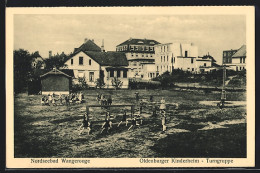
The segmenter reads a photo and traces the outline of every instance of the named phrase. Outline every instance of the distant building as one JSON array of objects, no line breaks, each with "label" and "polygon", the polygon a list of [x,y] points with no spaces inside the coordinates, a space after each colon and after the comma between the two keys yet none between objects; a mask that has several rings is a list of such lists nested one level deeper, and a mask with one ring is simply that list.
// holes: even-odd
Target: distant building
[{"label": "distant building", "polygon": [[44,69],[46,66],[46,62],[45,64],[44,60],[40,55],[38,51],[36,51],[33,55],[34,57],[31,62],[31,64],[32,68],[37,69],[35,68],[40,69]]},{"label": "distant building", "polygon": [[101,48],[101,47],[100,47],[94,43],[94,39],[91,40],[86,38],[85,37],[84,42],[80,47],[76,48],[74,48],[74,52],[72,53],[76,53],[82,51],[91,51],[100,52],[102,51],[103,48],[104,50],[104,45],[102,44],[102,49]]},{"label": "distant building", "polygon": [[145,80],[149,80],[156,77],[156,68],[155,63],[151,63],[147,62],[145,63],[141,63],[142,72],[141,74],[141,78]]},{"label": "distant building", "polygon": [[69,75],[55,68],[54,69],[40,76],[41,80],[41,91],[43,95],[52,94],[52,93],[57,94],[69,94],[69,93],[71,89],[72,80],[72,76]]},{"label": "distant building", "polygon": [[122,88],[128,88],[128,62],[124,53],[120,52],[108,52],[88,51],[75,51],[65,63],[66,64],[68,69],[72,69],[76,78],[83,77],[84,77],[87,83],[90,87],[95,87],[96,85],[96,80],[99,79],[103,80],[106,85],[105,87],[108,88],[113,88],[112,83],[113,78],[118,78],[121,82],[122,80],[123,84]]},{"label": "distant building", "polygon": [[196,63],[197,73],[208,73],[216,70],[216,64],[215,66],[216,61],[212,56],[208,54],[209,55],[203,55],[205,56],[196,58]]},{"label": "distant building", "polygon": [[160,75],[167,71],[172,73],[173,69],[180,69],[186,71],[197,72],[196,59],[198,56],[198,47],[191,43],[187,44],[177,43],[167,43],[165,44],[159,44],[155,46],[155,58],[156,72],[156,76]]},{"label": "distant building", "polygon": [[[230,67],[232,69],[236,71],[240,71],[246,69],[246,45],[242,45],[238,50],[234,51],[223,51],[223,64]],[[227,57],[228,55],[228,59],[227,61]],[[230,56],[231,54],[231,58]]]},{"label": "distant building", "polygon": [[130,39],[116,46],[116,51],[119,52],[124,52],[128,61],[129,61],[129,66],[130,70],[129,75],[130,78],[142,78],[142,74],[145,73],[142,68],[142,64],[145,63],[154,63],[155,59],[155,55],[154,46],[160,43],[156,41],[149,39],[136,39],[130,38]]}]

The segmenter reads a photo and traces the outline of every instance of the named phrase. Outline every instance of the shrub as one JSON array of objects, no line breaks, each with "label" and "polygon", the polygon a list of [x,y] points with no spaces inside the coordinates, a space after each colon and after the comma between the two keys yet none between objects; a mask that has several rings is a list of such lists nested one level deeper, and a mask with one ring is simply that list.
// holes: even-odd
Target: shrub
[{"label": "shrub", "polygon": [[118,89],[122,87],[123,83],[124,82],[120,81],[121,80],[115,77],[111,80],[112,86],[116,89]]}]

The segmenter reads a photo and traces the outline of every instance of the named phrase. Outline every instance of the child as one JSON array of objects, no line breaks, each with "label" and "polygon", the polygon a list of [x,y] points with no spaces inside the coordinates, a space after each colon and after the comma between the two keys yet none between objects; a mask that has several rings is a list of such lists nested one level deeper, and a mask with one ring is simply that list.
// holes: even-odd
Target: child
[{"label": "child", "polygon": [[110,105],[112,104],[112,99],[111,95],[109,95],[107,100],[107,104]]},{"label": "child", "polygon": [[119,123],[117,127],[119,127],[122,122],[125,122],[127,127],[128,122],[126,112],[126,110],[124,110],[123,116],[121,121]]},{"label": "child", "polygon": [[112,127],[112,122],[110,120],[110,113],[108,112],[107,111],[105,121],[101,128],[102,128],[100,133],[102,133],[106,128],[107,133],[109,133],[109,131]]},{"label": "child", "polygon": [[81,135],[85,128],[86,129],[89,136],[91,129],[91,122],[90,124],[89,119],[87,115],[87,121],[86,118],[86,114],[84,114],[83,120],[81,125],[79,129],[80,130],[81,129],[80,133],[78,134]]},{"label": "child", "polygon": [[133,127],[136,126],[136,118],[134,116],[132,119],[132,123],[128,130],[129,130]]},{"label": "child", "polygon": [[56,106],[56,101],[54,97],[53,96],[52,101],[53,106]]},{"label": "child", "polygon": [[50,93],[48,95],[49,106],[50,105],[52,101],[52,97]]},{"label": "child", "polygon": [[162,129],[164,133],[166,130],[166,116],[165,111],[162,111]]},{"label": "child", "polygon": [[160,106],[160,110],[161,114],[163,110],[164,112],[166,109],[165,101],[163,97],[162,97]]},{"label": "child", "polygon": [[45,105],[45,96],[42,96],[41,101],[41,105]]}]

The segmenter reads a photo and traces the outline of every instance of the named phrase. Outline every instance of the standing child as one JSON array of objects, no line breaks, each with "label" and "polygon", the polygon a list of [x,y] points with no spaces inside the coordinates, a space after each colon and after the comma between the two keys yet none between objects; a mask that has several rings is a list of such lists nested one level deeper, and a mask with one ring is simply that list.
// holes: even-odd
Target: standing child
[{"label": "standing child", "polygon": [[106,128],[107,133],[109,133],[109,131],[112,127],[112,122],[110,120],[110,113],[108,112],[107,111],[105,121],[101,128],[101,132],[99,133],[102,133]]},{"label": "standing child", "polygon": [[109,95],[107,101],[108,105],[111,105],[112,103],[112,99],[111,95]]},{"label": "standing child", "polygon": [[166,115],[164,109],[162,112],[162,129],[164,133],[166,130]]},{"label": "standing child", "polygon": [[84,114],[82,123],[79,129],[80,130],[81,130],[79,134],[80,136],[84,130],[85,129],[86,129],[89,136],[91,129],[91,123],[89,122],[89,118],[90,117],[86,116],[86,114]]},{"label": "standing child", "polygon": [[123,114],[122,119],[119,123],[117,127],[119,127],[122,122],[125,122],[127,127],[128,122],[126,113],[126,109],[124,109],[124,113]]}]

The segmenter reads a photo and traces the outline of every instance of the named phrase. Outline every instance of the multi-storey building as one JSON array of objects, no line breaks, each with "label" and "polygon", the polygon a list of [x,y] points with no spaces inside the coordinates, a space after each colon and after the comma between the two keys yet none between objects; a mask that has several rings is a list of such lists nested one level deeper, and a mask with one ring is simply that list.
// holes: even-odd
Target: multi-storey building
[{"label": "multi-storey building", "polygon": [[223,65],[229,66],[232,69],[236,71],[240,71],[246,69],[246,45],[242,45],[239,49],[234,52],[233,50],[232,55],[228,60],[227,62],[226,60],[227,54],[230,55],[231,55],[230,50],[229,52],[227,51],[223,51]]},{"label": "multi-storey building", "polygon": [[132,78],[143,78],[144,72],[142,67],[143,63],[154,63],[155,59],[155,55],[154,46],[160,43],[156,41],[148,39],[136,39],[130,38],[130,39],[116,46],[116,51],[119,52],[124,52],[126,56],[129,63],[130,72],[129,73],[129,77]]},{"label": "multi-storey building", "polygon": [[172,72],[174,68],[175,69],[180,69],[182,70],[196,72],[197,70],[196,63],[196,59],[198,56],[198,47],[191,43],[190,44],[174,43],[167,43],[165,44],[159,44],[155,46],[155,58],[156,72],[156,76],[160,75],[165,72],[167,71]]},{"label": "multi-storey building", "polygon": [[232,50],[224,50],[223,53],[223,58],[222,62],[223,64],[227,64],[232,63],[232,57],[237,51],[238,50],[234,50],[230,49]]}]

